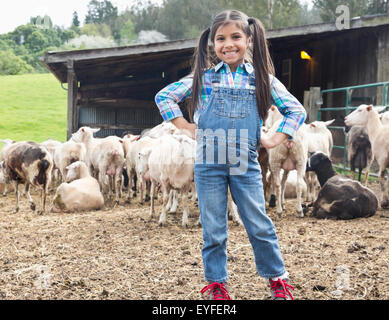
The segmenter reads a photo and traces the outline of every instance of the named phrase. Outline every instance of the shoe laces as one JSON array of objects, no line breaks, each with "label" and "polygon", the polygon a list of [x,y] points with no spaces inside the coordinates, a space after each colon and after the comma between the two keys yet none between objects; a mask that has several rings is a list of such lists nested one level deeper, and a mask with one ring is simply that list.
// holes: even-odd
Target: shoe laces
[{"label": "shoe laces", "polygon": [[283,279],[279,278],[275,281],[274,281],[270,279],[271,289],[274,293],[274,297],[277,298],[282,298],[287,299],[287,295],[289,295],[292,301],[294,299],[291,293],[288,289],[294,290],[294,287],[288,284],[287,284],[286,280],[281,280]]},{"label": "shoe laces", "polygon": [[204,287],[201,291],[202,294],[209,290],[208,295],[209,297],[212,293],[211,299],[214,300],[231,300],[231,299],[226,288],[225,289],[225,284],[216,282],[214,282]]}]

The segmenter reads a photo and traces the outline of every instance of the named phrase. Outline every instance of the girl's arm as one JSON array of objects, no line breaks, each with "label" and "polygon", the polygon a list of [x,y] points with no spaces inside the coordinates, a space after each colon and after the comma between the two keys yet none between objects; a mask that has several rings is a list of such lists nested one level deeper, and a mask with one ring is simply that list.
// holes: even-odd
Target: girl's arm
[{"label": "girl's arm", "polygon": [[265,148],[272,148],[280,144],[288,138],[288,145],[291,147],[292,141],[298,130],[305,120],[306,116],[306,112],[304,108],[301,104],[285,87],[277,78],[271,76],[270,80],[271,84],[271,101],[278,109],[284,117],[279,127],[276,132],[272,137],[268,138],[262,137],[261,142]]},{"label": "girl's arm", "polygon": [[163,118],[164,121],[171,121],[177,128],[182,130],[194,139],[195,133],[196,125],[190,123],[184,118],[182,113],[178,104],[184,100],[191,95],[192,91],[191,91],[193,80],[192,76],[190,75],[183,78],[178,81],[171,84],[159,91],[155,97],[155,101]]}]

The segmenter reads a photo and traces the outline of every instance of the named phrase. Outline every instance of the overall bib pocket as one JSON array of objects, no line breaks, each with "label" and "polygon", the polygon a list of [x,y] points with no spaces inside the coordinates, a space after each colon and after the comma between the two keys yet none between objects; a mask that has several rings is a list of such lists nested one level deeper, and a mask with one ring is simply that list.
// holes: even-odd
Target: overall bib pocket
[{"label": "overall bib pocket", "polygon": [[221,92],[220,89],[216,89],[215,96],[215,104],[213,108],[213,112],[217,115],[222,117],[235,118],[246,118],[250,114],[252,107],[252,100],[250,95],[240,95],[228,92]]}]

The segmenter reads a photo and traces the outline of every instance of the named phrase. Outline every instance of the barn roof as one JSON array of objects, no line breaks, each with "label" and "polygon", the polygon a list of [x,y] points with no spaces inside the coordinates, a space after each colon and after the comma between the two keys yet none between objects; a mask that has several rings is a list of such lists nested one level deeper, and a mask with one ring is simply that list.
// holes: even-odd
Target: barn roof
[{"label": "barn roof", "polygon": [[[142,74],[158,73],[161,74],[168,65],[187,61],[192,57],[197,41],[196,39],[188,39],[149,44],[96,49],[64,51],[49,51],[41,58],[41,62],[56,76],[61,83],[67,83],[67,71],[68,61],[72,61],[78,80],[87,83],[101,77],[108,78],[126,78],[136,75],[138,79]],[[308,25],[279,29],[267,30],[267,38],[273,47],[282,42],[283,47],[289,43],[295,44],[299,41],[306,41],[310,39],[317,39],[321,37],[327,37],[335,32],[350,32],[367,28],[384,26],[389,27],[389,14],[366,16],[353,18],[350,22],[350,29],[339,31],[334,23],[325,23]]]}]

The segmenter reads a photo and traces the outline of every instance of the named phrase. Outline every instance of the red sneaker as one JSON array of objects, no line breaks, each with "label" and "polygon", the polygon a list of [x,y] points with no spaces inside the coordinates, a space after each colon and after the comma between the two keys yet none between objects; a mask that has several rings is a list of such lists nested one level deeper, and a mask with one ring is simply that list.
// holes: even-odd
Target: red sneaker
[{"label": "red sneaker", "polygon": [[[227,290],[228,287],[226,283],[222,283],[214,282],[204,287],[201,291],[201,293],[206,300],[231,300]],[[207,295],[204,294],[208,291],[209,291]]]},{"label": "red sneaker", "polygon": [[278,278],[278,280],[274,281],[270,279],[269,278],[272,301],[273,300],[294,300],[294,299],[289,289],[294,290],[294,287],[293,287],[287,283],[288,279],[284,279]]}]

